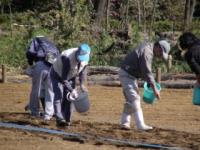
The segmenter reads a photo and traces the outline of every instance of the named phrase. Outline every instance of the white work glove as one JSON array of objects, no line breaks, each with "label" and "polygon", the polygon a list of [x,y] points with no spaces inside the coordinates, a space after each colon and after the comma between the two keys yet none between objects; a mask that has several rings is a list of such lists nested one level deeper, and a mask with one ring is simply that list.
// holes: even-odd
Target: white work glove
[{"label": "white work glove", "polygon": [[78,93],[76,89],[74,89],[69,93],[67,94],[67,98],[69,101],[73,101],[77,99],[78,97]]}]

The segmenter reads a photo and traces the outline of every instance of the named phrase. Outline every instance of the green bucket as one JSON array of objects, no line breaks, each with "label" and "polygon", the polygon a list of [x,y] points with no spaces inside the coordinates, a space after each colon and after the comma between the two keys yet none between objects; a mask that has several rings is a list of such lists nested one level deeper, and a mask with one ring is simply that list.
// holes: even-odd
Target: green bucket
[{"label": "green bucket", "polygon": [[192,100],[194,105],[200,105],[200,87],[195,87],[193,90],[193,100]]},{"label": "green bucket", "polygon": [[[155,102],[156,98],[152,89],[150,86],[148,88],[148,83],[146,82],[145,81],[144,86],[143,98],[144,102],[145,102],[149,104],[153,104]],[[161,85],[158,83],[156,83],[156,86],[159,91],[161,90]]]}]

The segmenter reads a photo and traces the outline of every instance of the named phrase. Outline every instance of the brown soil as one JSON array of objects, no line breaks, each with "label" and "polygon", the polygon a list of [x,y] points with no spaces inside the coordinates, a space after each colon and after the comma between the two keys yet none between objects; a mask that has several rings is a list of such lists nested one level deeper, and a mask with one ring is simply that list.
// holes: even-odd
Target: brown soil
[{"label": "brown soil", "polygon": [[[145,132],[137,131],[134,125],[134,120],[132,123],[132,128],[130,131],[120,130],[119,123],[120,116],[124,102],[122,92],[120,87],[89,86],[89,93],[91,105],[90,112],[83,114],[74,113],[72,124],[69,128],[63,129],[59,129],[69,132],[84,134],[94,138],[99,136],[120,139],[129,140],[137,142],[160,144],[196,150],[200,149],[200,107],[196,106],[192,104],[192,89],[162,89],[162,99],[154,104],[150,105],[143,102],[142,103],[143,110],[146,123],[155,127],[152,131]],[[74,142],[68,139],[67,140],[60,136],[51,135],[18,130],[14,129],[0,128],[0,150],[22,150],[33,149],[37,150],[44,149],[53,150],[57,149],[62,150],[62,149],[79,150],[94,150],[102,149],[100,150],[121,149],[125,150],[132,149],[142,149],[140,148],[132,148],[124,146],[119,147],[107,144],[99,143],[96,142],[90,138],[82,144],[79,142]],[[34,119],[30,117],[28,113],[24,111],[24,107],[28,99],[31,83],[7,83],[5,84],[0,84],[0,121],[13,122],[20,124],[26,124],[53,129],[58,129],[55,125],[55,119],[52,120],[49,126],[43,125],[41,119]]]}]

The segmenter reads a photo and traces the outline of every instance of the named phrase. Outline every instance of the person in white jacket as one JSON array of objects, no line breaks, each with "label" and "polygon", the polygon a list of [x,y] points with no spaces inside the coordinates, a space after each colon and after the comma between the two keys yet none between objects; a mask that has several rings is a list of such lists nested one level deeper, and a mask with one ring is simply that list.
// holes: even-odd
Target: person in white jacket
[{"label": "person in white jacket", "polygon": [[79,77],[80,85],[81,90],[85,91],[86,89],[84,82],[86,78],[86,68],[89,62],[91,49],[89,45],[84,43],[85,44],[81,44],[78,48],[73,48],[63,51],[53,64],[53,66],[51,67],[49,75],[47,81],[48,96],[49,96],[45,102],[45,111],[44,120],[48,121],[49,120],[50,120],[53,115],[54,112],[55,114],[57,126],[65,126],[70,124],[71,118],[71,108],[70,106],[71,102],[69,101],[65,101],[65,107],[62,107],[63,102],[64,98],[65,100],[66,94],[70,92],[71,98],[77,98],[78,94],[75,88],[76,84],[76,78]]}]

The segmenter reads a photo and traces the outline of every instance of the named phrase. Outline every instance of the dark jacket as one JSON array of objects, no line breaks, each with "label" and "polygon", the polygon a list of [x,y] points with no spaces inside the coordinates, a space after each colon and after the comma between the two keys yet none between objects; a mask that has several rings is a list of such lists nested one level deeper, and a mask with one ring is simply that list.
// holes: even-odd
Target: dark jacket
[{"label": "dark jacket", "polygon": [[39,60],[44,60],[45,62],[45,58],[48,53],[51,53],[55,55],[55,56],[59,55],[60,51],[59,50],[55,45],[55,44],[48,40],[47,38],[43,37],[37,37],[32,40],[30,45],[28,49],[27,50],[26,55],[29,65],[32,65],[34,61],[35,62]]},{"label": "dark jacket", "polygon": [[131,75],[137,78],[142,78],[149,83],[154,83],[154,79],[152,71],[153,52],[154,43],[146,43],[146,42],[140,45],[136,48],[130,53],[126,56],[122,63],[121,68]]},{"label": "dark jacket", "polygon": [[197,75],[200,74],[200,42],[199,42],[195,44],[189,48],[185,55],[185,58],[192,71]]}]

